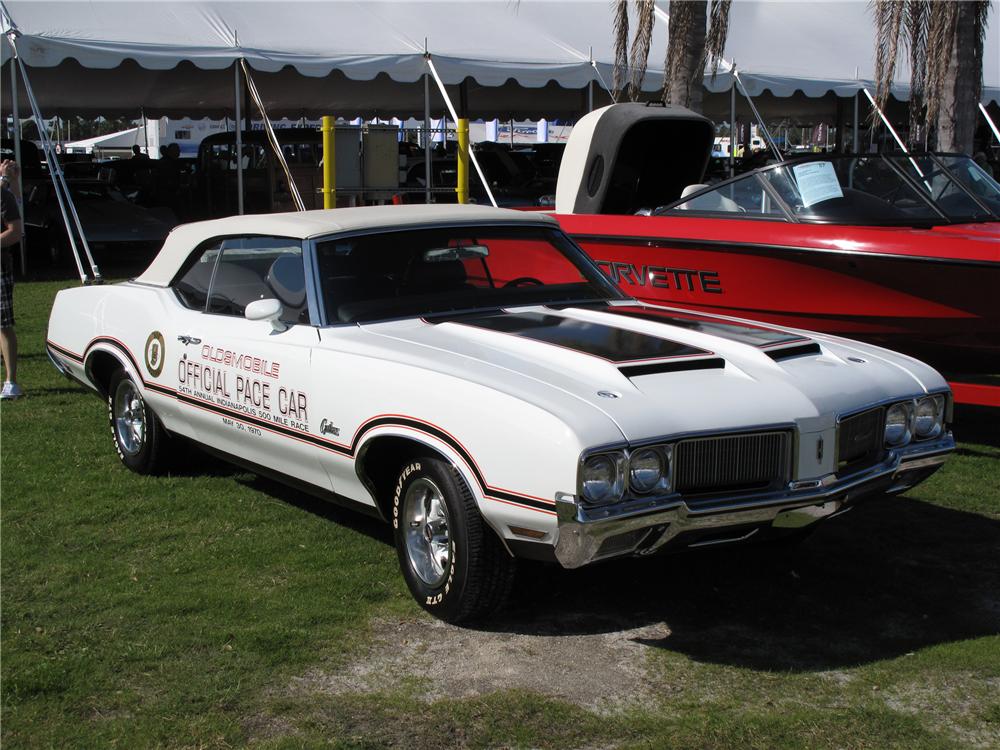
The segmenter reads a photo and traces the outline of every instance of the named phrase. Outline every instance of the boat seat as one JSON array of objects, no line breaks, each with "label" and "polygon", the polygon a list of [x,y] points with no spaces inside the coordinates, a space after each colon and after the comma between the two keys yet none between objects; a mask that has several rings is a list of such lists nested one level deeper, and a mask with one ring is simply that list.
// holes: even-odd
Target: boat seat
[{"label": "boat seat", "polygon": [[[739,213],[745,210],[735,202],[716,191],[705,194],[678,206],[682,210],[694,210]],[[706,184],[692,184],[683,189],[681,196],[683,198],[710,187]]]}]

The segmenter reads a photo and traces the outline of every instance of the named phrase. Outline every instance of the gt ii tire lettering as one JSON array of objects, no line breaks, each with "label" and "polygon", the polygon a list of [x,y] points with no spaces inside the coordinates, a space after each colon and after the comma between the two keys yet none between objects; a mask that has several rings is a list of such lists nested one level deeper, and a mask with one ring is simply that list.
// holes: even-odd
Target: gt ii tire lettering
[{"label": "gt ii tire lettering", "polygon": [[479,620],[496,610],[507,599],[513,580],[515,563],[481,515],[472,493],[454,466],[438,457],[427,457],[402,466],[393,490],[393,529],[400,566],[410,591],[421,606],[439,618],[454,623]]}]

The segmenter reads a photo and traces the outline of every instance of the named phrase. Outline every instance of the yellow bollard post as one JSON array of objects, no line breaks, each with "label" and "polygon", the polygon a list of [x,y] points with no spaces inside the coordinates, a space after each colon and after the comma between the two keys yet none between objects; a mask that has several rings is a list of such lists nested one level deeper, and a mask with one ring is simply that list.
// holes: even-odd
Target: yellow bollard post
[{"label": "yellow bollard post", "polygon": [[323,146],[323,209],[336,208],[335,147],[335,119],[331,116],[323,116],[321,129]]},{"label": "yellow bollard post", "polygon": [[469,120],[461,117],[457,122],[458,154],[457,187],[458,203],[465,204],[469,202]]}]

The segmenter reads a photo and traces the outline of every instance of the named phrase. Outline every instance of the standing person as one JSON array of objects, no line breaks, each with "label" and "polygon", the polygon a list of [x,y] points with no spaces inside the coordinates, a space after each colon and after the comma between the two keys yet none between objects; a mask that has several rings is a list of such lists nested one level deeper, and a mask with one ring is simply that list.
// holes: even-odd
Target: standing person
[{"label": "standing person", "polygon": [[21,216],[16,195],[18,166],[13,160],[3,160],[0,164],[0,356],[6,369],[6,377],[0,395],[0,399],[17,399],[25,394],[16,381],[17,369],[17,339],[14,326],[13,291],[13,258],[23,235]]}]

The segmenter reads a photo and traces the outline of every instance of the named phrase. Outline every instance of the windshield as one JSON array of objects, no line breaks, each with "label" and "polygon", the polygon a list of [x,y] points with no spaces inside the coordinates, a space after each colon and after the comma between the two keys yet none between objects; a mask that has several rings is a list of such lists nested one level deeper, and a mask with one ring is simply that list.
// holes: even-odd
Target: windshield
[{"label": "windshield", "polygon": [[589,302],[626,298],[573,243],[559,231],[541,227],[459,226],[455,227],[388,232],[319,241],[317,251],[324,306],[328,323],[351,323],[458,313],[466,311],[528,305]]},{"label": "windshield", "polygon": [[1000,186],[968,156],[946,155],[936,156],[924,155],[911,158],[893,156],[892,161],[907,174],[949,217],[957,219],[982,220],[990,218],[989,211],[1000,216]]},{"label": "windshield", "polygon": [[942,224],[950,222],[991,220],[1000,215],[1000,186],[969,158],[960,156],[936,157],[928,155],[915,157],[870,155],[866,156],[844,156],[793,161],[766,167],[721,184],[713,189],[698,185],[689,186],[681,200],[654,212],[660,214],[681,211],[739,218],[767,218],[787,221],[865,225],[911,225]]}]

